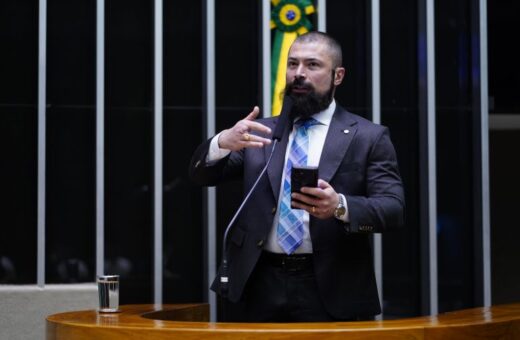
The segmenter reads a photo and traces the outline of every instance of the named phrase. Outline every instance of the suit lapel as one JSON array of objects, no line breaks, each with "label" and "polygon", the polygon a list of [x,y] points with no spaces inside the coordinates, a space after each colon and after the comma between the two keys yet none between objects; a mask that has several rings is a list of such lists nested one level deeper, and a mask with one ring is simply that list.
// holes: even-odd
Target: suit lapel
[{"label": "suit lapel", "polygon": [[337,106],[336,110],[332,118],[320,159],[319,167],[320,171],[319,177],[325,181],[329,182],[339,167],[357,131],[357,123],[348,112]]}]

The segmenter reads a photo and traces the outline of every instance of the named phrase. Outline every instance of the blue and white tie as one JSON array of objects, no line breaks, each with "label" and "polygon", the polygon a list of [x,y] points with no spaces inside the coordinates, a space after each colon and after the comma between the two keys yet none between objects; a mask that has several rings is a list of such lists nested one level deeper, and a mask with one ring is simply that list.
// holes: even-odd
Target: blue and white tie
[{"label": "blue and white tie", "polygon": [[304,121],[298,121],[295,123],[298,127],[290,149],[284,173],[283,194],[279,210],[279,223],[277,227],[277,235],[278,243],[285,253],[291,254],[302,244],[304,230],[303,225],[303,210],[295,209],[291,209],[291,170],[293,166],[306,166],[309,140],[308,133],[308,128],[319,123],[319,122],[312,118]]}]

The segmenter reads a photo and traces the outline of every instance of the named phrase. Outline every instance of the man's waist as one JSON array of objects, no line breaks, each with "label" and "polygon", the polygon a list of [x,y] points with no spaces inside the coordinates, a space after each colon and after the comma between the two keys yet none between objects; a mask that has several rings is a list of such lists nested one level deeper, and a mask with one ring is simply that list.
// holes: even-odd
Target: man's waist
[{"label": "man's waist", "polygon": [[300,254],[292,254],[276,253],[265,251],[263,251],[260,260],[261,261],[272,266],[280,267],[288,271],[297,271],[311,268],[313,261],[313,255],[310,253]]}]

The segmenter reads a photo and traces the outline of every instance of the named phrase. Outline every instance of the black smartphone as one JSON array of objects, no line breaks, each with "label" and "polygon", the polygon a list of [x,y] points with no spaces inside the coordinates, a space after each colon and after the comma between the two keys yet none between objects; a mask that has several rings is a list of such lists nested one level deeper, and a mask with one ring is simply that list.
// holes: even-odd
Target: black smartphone
[{"label": "black smartphone", "polygon": [[291,171],[291,192],[300,192],[301,187],[317,187],[318,181],[318,167],[309,167],[307,166],[303,167],[299,167],[293,167]]}]

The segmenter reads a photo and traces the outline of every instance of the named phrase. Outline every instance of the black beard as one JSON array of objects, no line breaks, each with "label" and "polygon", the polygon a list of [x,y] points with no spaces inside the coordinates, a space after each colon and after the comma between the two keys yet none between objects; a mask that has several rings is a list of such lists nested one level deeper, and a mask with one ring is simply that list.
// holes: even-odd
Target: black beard
[{"label": "black beard", "polygon": [[[290,118],[293,120],[298,117],[302,119],[308,119],[314,114],[326,110],[332,101],[334,87],[332,83],[328,91],[323,94],[317,93],[312,85],[307,83],[301,78],[297,78],[291,83],[286,85],[284,94],[290,96],[293,101],[293,105],[290,114]],[[308,90],[308,94],[298,94],[293,92],[295,87]]]}]

